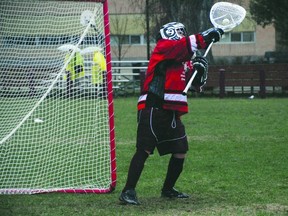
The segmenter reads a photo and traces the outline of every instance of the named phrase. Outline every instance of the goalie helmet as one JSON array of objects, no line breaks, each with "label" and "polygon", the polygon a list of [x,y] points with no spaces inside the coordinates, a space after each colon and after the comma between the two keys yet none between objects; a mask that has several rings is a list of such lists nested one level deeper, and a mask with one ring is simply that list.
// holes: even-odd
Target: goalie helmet
[{"label": "goalie helmet", "polygon": [[185,27],[182,23],[176,22],[171,22],[162,26],[159,33],[159,39],[161,39],[178,40],[182,38],[187,35],[187,32]]}]

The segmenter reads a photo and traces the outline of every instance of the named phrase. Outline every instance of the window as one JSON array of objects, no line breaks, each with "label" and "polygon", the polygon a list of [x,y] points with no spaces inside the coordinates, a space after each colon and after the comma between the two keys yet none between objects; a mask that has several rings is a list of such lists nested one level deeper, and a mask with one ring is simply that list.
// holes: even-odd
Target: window
[{"label": "window", "polygon": [[27,37],[26,40],[26,45],[31,45],[29,46],[33,45],[36,45],[35,38],[33,37]]},{"label": "window", "polygon": [[46,37],[39,37],[38,40],[38,45],[45,45]]},{"label": "window", "polygon": [[59,43],[59,37],[55,37],[51,36],[53,37],[48,37],[47,40],[47,45],[58,45]]},{"label": "window", "polygon": [[132,35],[131,38],[131,44],[140,44],[141,42],[141,40],[140,35]]},{"label": "window", "polygon": [[243,32],[243,42],[254,42],[254,32]]},{"label": "window", "polygon": [[83,46],[83,44],[87,45],[92,44],[97,44],[98,43],[98,39],[96,35],[94,36],[86,36],[81,43]]},{"label": "window", "polygon": [[27,36],[9,36],[3,37],[3,43],[4,45],[13,46],[25,45],[32,46],[37,45],[35,46],[58,45],[67,43],[71,43],[71,39],[74,37],[63,35],[65,36],[53,36],[55,35],[49,36],[32,36],[34,35],[29,36],[25,35]]},{"label": "window", "polygon": [[117,36],[113,35],[111,35],[110,39],[111,45],[117,45],[118,44],[118,40]]},{"label": "window", "polygon": [[230,33],[226,33],[222,36],[222,40],[221,38],[220,43],[230,43],[231,39],[230,37]]},{"label": "window", "polygon": [[[150,44],[156,44],[156,37],[155,37],[152,35],[150,35]],[[143,34],[143,43],[146,44],[147,42],[147,35],[144,36]]]},{"label": "window", "polygon": [[131,45],[136,44],[144,44],[143,35],[111,35],[111,44],[114,45],[118,44],[119,43],[127,45],[127,44]]},{"label": "window", "polygon": [[248,43],[255,42],[255,32],[232,32],[230,33],[225,33],[220,42],[223,43]]},{"label": "window", "polygon": [[241,33],[231,33],[231,42],[241,42]]},{"label": "window", "polygon": [[24,37],[19,37],[21,36],[17,37],[19,36],[15,37],[14,38],[13,44],[14,43],[16,45],[25,45],[25,41],[26,42]]},{"label": "window", "polygon": [[[54,35],[48,36],[40,35],[36,36],[32,35],[33,36],[6,36],[2,37],[3,45],[8,46],[17,46],[24,45],[35,46],[33,45],[39,46],[60,45],[68,43],[72,43],[75,44],[80,40],[79,35],[74,35],[70,36],[66,35]],[[146,43],[144,40],[144,35],[111,35],[111,43],[112,45],[116,45],[120,43],[126,45],[131,45],[136,44],[141,45]],[[81,43],[81,45],[98,44],[102,43],[105,39],[103,35],[89,35],[85,37]]]},{"label": "window", "polygon": [[57,37],[50,36],[52,37],[39,37],[38,41],[38,45],[55,45],[59,44],[59,38]]},{"label": "window", "polygon": [[129,35],[120,35],[119,38],[120,36],[119,40],[120,38],[120,42],[122,42],[122,44],[130,44]]},{"label": "window", "polygon": [[60,44],[63,44],[70,43],[71,39],[71,37],[69,36],[62,36],[60,39]]}]

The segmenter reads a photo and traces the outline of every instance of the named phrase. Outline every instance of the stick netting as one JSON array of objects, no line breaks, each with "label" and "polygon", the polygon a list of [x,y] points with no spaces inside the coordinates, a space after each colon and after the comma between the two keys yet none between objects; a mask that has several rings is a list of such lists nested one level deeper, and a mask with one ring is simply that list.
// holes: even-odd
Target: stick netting
[{"label": "stick netting", "polygon": [[108,86],[111,79],[106,66],[110,64],[108,56],[110,51],[107,35],[109,25],[105,21],[104,17],[108,15],[108,11],[103,10],[107,4],[99,1],[88,1],[9,0],[0,2],[0,44],[1,48],[0,67],[0,110],[1,114],[0,139],[0,193],[36,193],[57,191],[64,192],[110,192],[115,185],[114,142],[113,102],[112,91]]},{"label": "stick netting", "polygon": [[210,11],[210,20],[214,27],[220,28],[224,30],[224,32],[228,32],[230,31],[237,26],[241,24],[241,23],[244,19],[246,15],[246,10],[242,7],[239,5],[228,2],[216,2],[212,7]]}]

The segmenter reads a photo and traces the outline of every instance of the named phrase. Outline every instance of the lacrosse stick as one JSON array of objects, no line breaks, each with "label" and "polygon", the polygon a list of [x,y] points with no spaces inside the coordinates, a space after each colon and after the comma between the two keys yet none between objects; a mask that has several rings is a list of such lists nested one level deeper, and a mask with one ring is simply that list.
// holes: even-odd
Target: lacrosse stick
[{"label": "lacrosse stick", "polygon": [[88,10],[86,10],[81,13],[80,22],[83,26],[86,26],[90,24],[91,28],[92,26],[97,33],[96,23],[95,22],[95,17],[92,11]]},{"label": "lacrosse stick", "polygon": [[[230,31],[237,26],[241,24],[241,23],[244,19],[246,15],[246,10],[242,7],[236,4],[231,3],[227,2],[216,2],[212,7],[210,11],[210,20],[212,24],[215,28],[219,28],[223,30],[225,33]],[[192,76],[188,82],[182,94],[187,96],[187,93],[194,79],[197,74],[197,70],[195,70]],[[203,56],[204,57],[206,57],[214,42],[212,41],[207,48]]]}]

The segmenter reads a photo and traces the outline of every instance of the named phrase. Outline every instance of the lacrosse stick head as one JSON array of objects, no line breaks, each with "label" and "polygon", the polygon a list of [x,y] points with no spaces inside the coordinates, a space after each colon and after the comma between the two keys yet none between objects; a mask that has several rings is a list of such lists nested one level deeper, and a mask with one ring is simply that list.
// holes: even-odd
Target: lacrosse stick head
[{"label": "lacrosse stick head", "polygon": [[241,23],[244,19],[246,15],[246,10],[242,7],[236,4],[231,3],[227,2],[216,2],[212,7],[210,11],[210,20],[214,27],[217,28],[221,28],[224,32],[228,32],[230,31],[237,26],[241,24]]},{"label": "lacrosse stick head", "polygon": [[91,26],[95,26],[95,18],[93,12],[89,10],[86,10],[81,13],[80,22],[83,26],[87,26],[90,22]]}]

